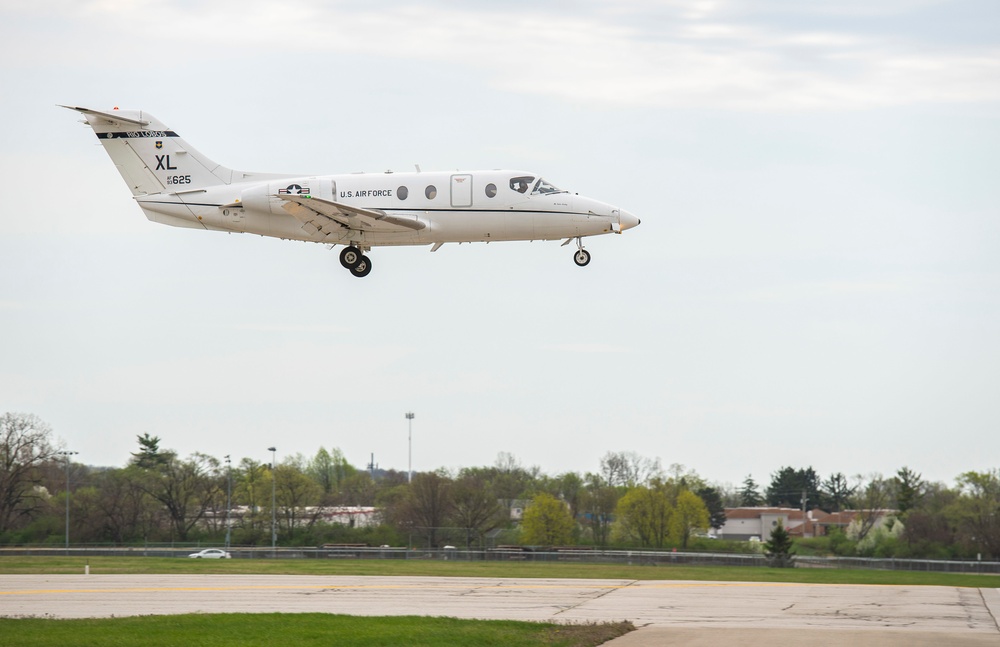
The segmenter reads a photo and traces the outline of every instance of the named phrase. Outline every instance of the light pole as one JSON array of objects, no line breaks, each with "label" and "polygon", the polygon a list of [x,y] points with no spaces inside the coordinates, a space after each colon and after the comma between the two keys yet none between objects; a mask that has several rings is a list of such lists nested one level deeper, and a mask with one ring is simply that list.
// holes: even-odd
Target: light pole
[{"label": "light pole", "polygon": [[231,539],[231,473],[231,462],[230,455],[226,455],[225,459],[227,466],[227,500],[226,529],[225,547],[228,551],[230,547]]},{"label": "light pole", "polygon": [[272,483],[272,558],[276,547],[276,539],[277,535],[276,530],[276,471],[275,456],[276,448],[272,446],[267,449],[272,453],[271,469]]},{"label": "light pole", "polygon": [[78,454],[80,452],[72,451],[60,451],[55,453],[65,457],[66,477],[66,500],[65,523],[65,549],[68,555],[69,543],[70,502],[70,456]]},{"label": "light pole", "polygon": [[412,412],[406,412],[405,417],[408,421],[408,429],[409,427],[408,436],[408,483],[412,482],[412,421],[416,415]]}]

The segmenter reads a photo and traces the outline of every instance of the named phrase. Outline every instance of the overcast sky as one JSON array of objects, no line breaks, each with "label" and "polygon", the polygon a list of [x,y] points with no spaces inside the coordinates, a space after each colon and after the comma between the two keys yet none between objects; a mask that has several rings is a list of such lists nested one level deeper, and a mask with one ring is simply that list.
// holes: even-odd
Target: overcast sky
[{"label": "overcast sky", "polygon": [[[413,410],[413,469],[492,464],[500,451],[549,473],[595,471],[607,451],[633,451],[693,469],[712,482],[739,483],[748,473],[764,484],[778,468],[812,466],[821,474],[892,473],[906,464],[934,481],[1000,466],[1000,5],[994,0],[687,1],[387,3],[288,1],[43,0],[0,4],[0,172],[6,196],[0,217],[0,411],[36,413],[85,464],[123,465],[141,433],[158,435],[167,449],[268,460],[271,444],[281,456],[339,446],[353,464],[407,469],[407,411]],[[513,168],[535,171],[556,185],[627,209],[643,219],[639,228],[586,241],[594,261],[581,269],[557,241],[374,249],[372,275],[359,281],[323,245],[173,228],[147,222],[91,131],[58,104],[146,109],[209,157],[234,169],[297,173]]]}]

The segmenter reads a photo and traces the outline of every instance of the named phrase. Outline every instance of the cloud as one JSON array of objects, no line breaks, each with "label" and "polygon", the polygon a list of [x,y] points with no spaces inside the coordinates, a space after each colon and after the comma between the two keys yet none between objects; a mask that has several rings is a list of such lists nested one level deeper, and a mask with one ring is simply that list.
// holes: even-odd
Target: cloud
[{"label": "cloud", "polygon": [[[120,53],[147,43],[148,30],[135,28],[155,16],[155,32],[169,35],[169,54],[180,70],[195,60],[221,62],[300,53],[316,57],[315,68],[330,70],[321,80],[333,91],[349,90],[354,69],[333,66],[325,55],[361,57],[431,64],[429,84],[476,79],[504,91],[602,107],[719,109],[782,112],[805,110],[849,110],[932,102],[1000,101],[1000,46],[931,46],[915,30],[884,33],[866,32],[844,20],[818,30],[822,13],[771,2],[771,12],[784,12],[781,19],[765,20],[730,2],[664,3],[630,2],[612,8],[586,5],[568,14],[561,5],[483,9],[481,5],[402,5],[375,8],[361,3],[318,4],[301,0],[278,4],[263,1],[167,4],[103,0],[64,10],[74,24],[55,46],[61,58],[83,46],[113,49],[117,66],[147,66],[145,57],[121,58]],[[906,15],[906,6],[894,2],[855,3],[842,11],[848,15]],[[94,44],[91,38],[96,26],[119,36]],[[31,34],[11,35],[24,40]]]},{"label": "cloud", "polygon": [[739,301],[765,303],[799,302],[807,300],[844,298],[851,297],[880,297],[888,294],[899,293],[906,289],[904,285],[898,283],[877,281],[828,281],[824,282],[800,282],[761,288],[745,292],[739,297]]},{"label": "cloud", "polygon": [[589,343],[579,343],[571,344],[565,344],[547,345],[542,347],[543,350],[562,352],[568,352],[576,354],[596,354],[619,353],[625,353],[630,352],[628,348],[611,344]]}]

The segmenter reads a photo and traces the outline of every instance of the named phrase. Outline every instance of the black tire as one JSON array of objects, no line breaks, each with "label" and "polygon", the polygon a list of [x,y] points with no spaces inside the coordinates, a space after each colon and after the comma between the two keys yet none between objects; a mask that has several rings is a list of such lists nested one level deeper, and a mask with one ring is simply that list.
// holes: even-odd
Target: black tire
[{"label": "black tire", "polygon": [[372,267],[371,260],[366,256],[362,255],[361,258],[356,266],[349,269],[354,276],[361,278],[370,274]]},{"label": "black tire", "polygon": [[353,270],[360,263],[362,258],[364,258],[361,251],[357,247],[351,246],[347,246],[340,254],[340,262],[345,269]]},{"label": "black tire", "polygon": [[591,257],[590,253],[585,250],[581,249],[574,253],[574,261],[578,266],[583,267],[589,264]]}]

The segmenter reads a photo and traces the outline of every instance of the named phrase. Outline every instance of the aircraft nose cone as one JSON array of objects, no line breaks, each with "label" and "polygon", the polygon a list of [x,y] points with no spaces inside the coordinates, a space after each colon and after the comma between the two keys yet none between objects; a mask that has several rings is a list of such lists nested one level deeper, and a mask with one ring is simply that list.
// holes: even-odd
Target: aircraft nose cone
[{"label": "aircraft nose cone", "polygon": [[639,218],[627,211],[621,209],[620,214],[620,226],[622,231],[638,226],[641,222]]}]

